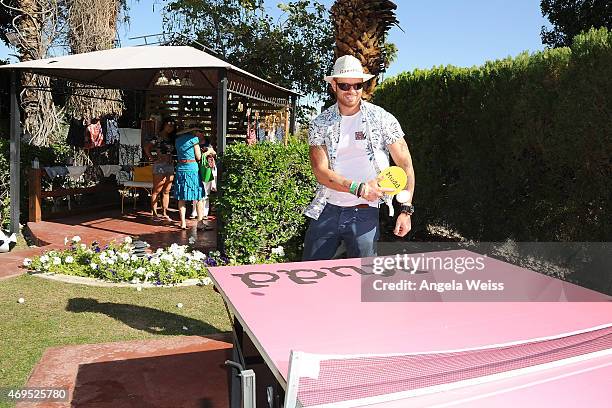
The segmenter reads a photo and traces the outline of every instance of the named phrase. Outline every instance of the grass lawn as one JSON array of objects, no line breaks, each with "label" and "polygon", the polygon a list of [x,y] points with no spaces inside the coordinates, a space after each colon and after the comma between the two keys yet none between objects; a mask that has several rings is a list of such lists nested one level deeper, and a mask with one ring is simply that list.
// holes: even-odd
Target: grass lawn
[{"label": "grass lawn", "polygon": [[25,249],[29,248],[29,246],[26,240],[21,233],[17,237],[17,241],[14,250]]},{"label": "grass lawn", "polygon": [[[0,281],[0,387],[19,387],[24,386],[34,366],[39,360],[46,348],[54,346],[158,338],[162,336],[193,335],[203,335],[232,329],[220,296],[209,286],[201,287],[157,288],[143,289],[140,293],[133,288],[103,288],[57,282],[27,275]],[[19,297],[25,298],[25,303],[18,304]],[[6,403],[0,402],[0,407],[11,406]],[[177,303],[183,303],[183,308],[176,307]],[[187,332],[183,326],[189,327]]]}]

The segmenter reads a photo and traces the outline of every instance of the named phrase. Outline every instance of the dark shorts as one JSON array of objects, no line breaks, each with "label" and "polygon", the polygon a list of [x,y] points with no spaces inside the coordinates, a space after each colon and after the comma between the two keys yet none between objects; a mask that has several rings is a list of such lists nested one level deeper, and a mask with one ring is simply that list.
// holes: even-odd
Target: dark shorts
[{"label": "dark shorts", "polygon": [[162,163],[154,163],[153,166],[153,174],[156,175],[170,175],[174,174],[174,167],[172,164]]}]

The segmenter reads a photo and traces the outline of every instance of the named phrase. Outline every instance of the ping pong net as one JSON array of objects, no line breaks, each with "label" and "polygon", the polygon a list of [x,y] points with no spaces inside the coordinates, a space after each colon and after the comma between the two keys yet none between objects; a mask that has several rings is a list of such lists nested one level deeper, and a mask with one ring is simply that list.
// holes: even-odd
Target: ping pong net
[{"label": "ping pong net", "polygon": [[612,354],[612,324],[557,336],[469,349],[439,352],[406,354],[335,356],[292,352],[291,357],[287,390],[284,408],[305,407],[354,407],[403,399],[503,379]]}]

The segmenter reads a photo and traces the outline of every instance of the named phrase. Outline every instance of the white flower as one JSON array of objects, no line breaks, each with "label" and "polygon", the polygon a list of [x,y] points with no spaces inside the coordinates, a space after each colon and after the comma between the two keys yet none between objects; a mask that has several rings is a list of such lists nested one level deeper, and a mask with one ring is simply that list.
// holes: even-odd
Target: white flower
[{"label": "white flower", "polygon": [[61,263],[61,258],[57,257],[53,257],[53,265],[60,265]]},{"label": "white flower", "polygon": [[64,245],[67,245],[69,241],[67,237],[65,237],[64,240]]},{"label": "white flower", "polygon": [[190,245],[191,244],[193,244],[197,241],[196,240],[193,236],[191,236],[188,241]]},{"label": "white flower", "polygon": [[48,262],[49,261],[49,257],[48,255],[44,255],[40,257],[40,260],[43,264]]},{"label": "white flower", "polygon": [[134,277],[131,282],[133,284],[139,284],[140,282],[139,278]]},{"label": "white flower", "polygon": [[74,258],[71,256],[67,256],[65,259],[65,263],[69,264],[74,262]]},{"label": "white flower", "polygon": [[81,251],[82,250],[84,250],[88,247],[84,244],[80,244]]},{"label": "white flower", "polygon": [[196,250],[192,252],[192,258],[195,260],[200,261],[206,258],[206,256],[201,252]]},{"label": "white flower", "polygon": [[143,275],[145,272],[145,268],[141,267],[140,267],[135,270],[135,274],[139,275]]},{"label": "white flower", "polygon": [[118,255],[124,262],[128,261],[130,259],[130,255],[129,254],[124,252],[119,252]]},{"label": "white flower", "polygon": [[172,255],[168,254],[162,254],[160,258],[165,261],[172,262],[174,258]]},{"label": "white flower", "polygon": [[106,252],[102,252],[100,255],[100,259],[103,260],[105,260],[107,258],[107,254]]},{"label": "white flower", "polygon": [[188,327],[184,326],[182,327],[183,329],[184,330],[186,331],[189,330]]},{"label": "white flower", "polygon": [[88,248],[88,249],[85,250],[85,253],[90,255],[94,253],[94,252],[93,250]]},{"label": "white flower", "polygon": [[273,248],[272,247],[272,251],[271,249],[272,254],[277,254],[275,255],[283,256],[285,255],[284,250],[285,249],[281,246],[277,246],[279,247]]},{"label": "white flower", "polygon": [[124,243],[131,244],[132,242],[132,238],[128,236],[124,238]]},{"label": "white flower", "polygon": [[106,263],[110,265],[113,265],[115,263],[115,259],[111,258],[107,258],[109,259],[106,259]]},{"label": "white flower", "polygon": [[80,236],[73,236],[72,239],[73,242],[77,243],[81,241],[81,240]]},{"label": "white flower", "polygon": [[90,262],[90,267],[95,270],[96,268],[97,270],[98,266],[97,264],[92,262],[91,264]]},{"label": "white flower", "polygon": [[161,261],[160,260],[159,258],[152,258],[150,262],[151,264],[155,265],[159,265]]},{"label": "white flower", "polygon": [[134,262],[138,260],[138,255],[137,257],[134,253],[133,255],[131,255],[130,259],[133,263]]},{"label": "white flower", "polygon": [[251,255],[249,258],[249,262],[252,264],[256,263],[257,259],[254,255]]},{"label": "white flower", "polygon": [[177,257],[184,255],[184,254],[186,251],[186,246],[181,246],[175,243],[173,243],[169,248],[169,252],[176,256]]},{"label": "white flower", "polygon": [[155,253],[155,254],[159,255],[163,253],[164,251],[162,248],[158,248]]},{"label": "white flower", "polygon": [[201,282],[202,282],[203,285],[208,285],[212,284],[212,279],[210,277],[206,277],[204,278],[203,278]]},{"label": "white flower", "polygon": [[25,265],[26,267],[31,265],[32,264],[32,260],[29,258],[24,258],[23,263],[24,267]]}]

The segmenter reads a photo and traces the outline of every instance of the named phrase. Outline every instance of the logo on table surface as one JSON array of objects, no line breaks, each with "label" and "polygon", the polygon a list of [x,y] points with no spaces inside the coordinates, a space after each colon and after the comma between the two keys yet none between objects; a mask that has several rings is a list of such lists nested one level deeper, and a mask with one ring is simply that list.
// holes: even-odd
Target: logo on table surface
[{"label": "logo on table surface", "polygon": [[408,275],[414,275],[427,274],[434,271],[453,272],[453,276],[460,275],[467,271],[481,271],[485,268],[484,261],[485,257],[432,257],[421,254],[417,256],[409,256],[405,254],[392,257],[382,257],[368,258],[369,265],[364,263],[358,266],[351,265],[331,266],[321,266],[317,268],[281,269],[273,271],[257,271],[231,274],[234,276],[240,278],[247,287],[253,289],[269,287],[284,277],[295,283],[301,285],[314,284],[329,276],[333,276],[342,278],[360,276],[364,277],[373,276],[384,278],[391,278],[399,272]]}]

